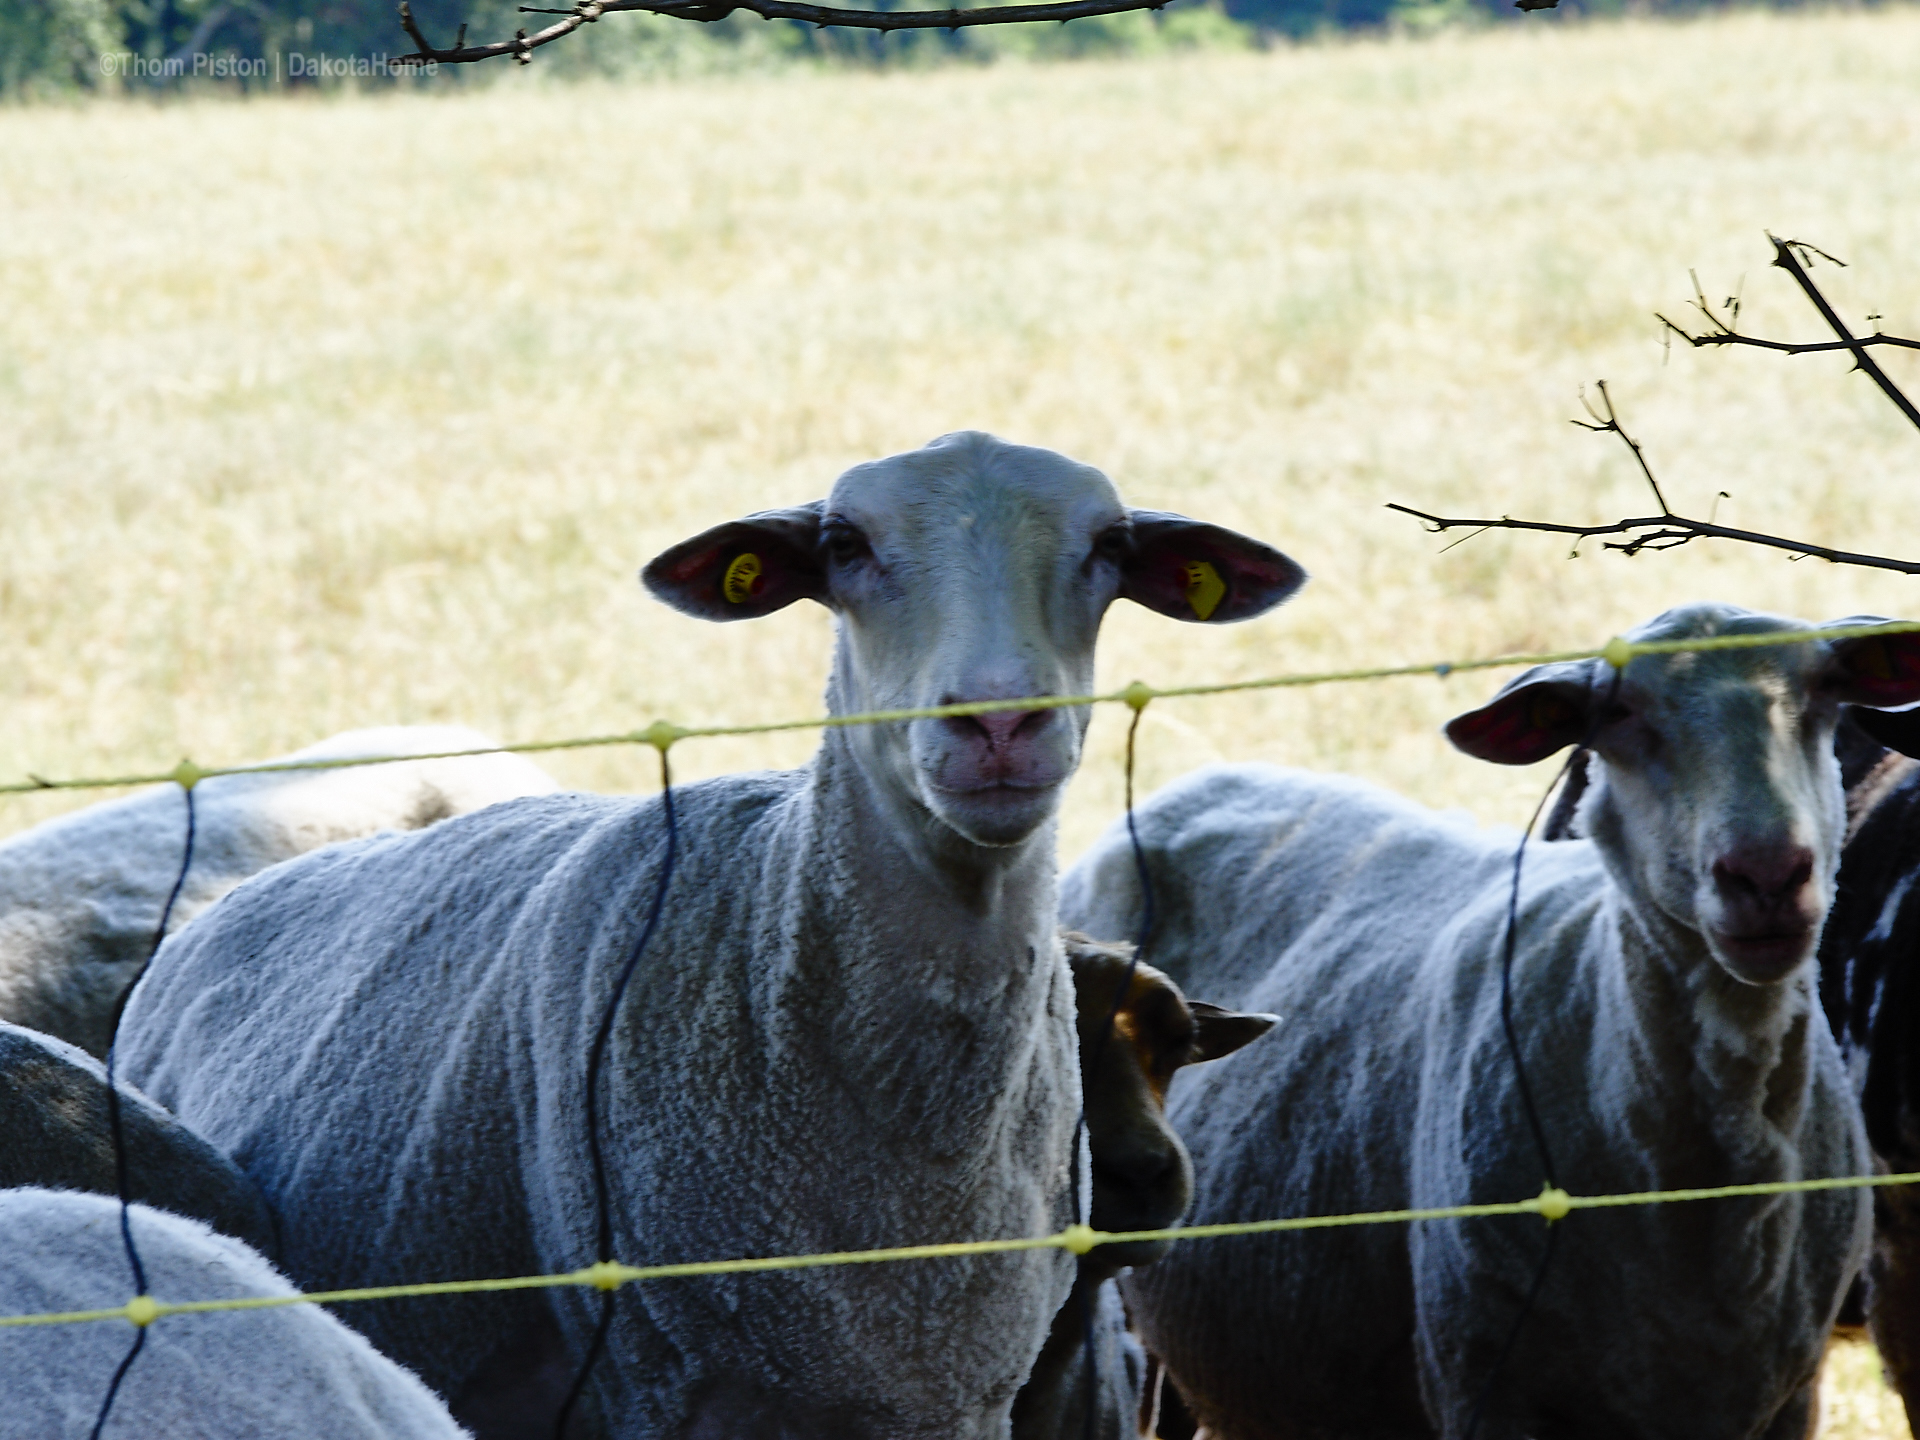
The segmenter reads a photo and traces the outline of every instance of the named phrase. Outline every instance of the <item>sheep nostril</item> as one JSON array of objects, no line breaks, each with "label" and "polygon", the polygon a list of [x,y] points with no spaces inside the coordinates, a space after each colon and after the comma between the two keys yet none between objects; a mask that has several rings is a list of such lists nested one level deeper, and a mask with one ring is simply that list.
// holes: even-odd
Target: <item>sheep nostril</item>
[{"label": "sheep nostril", "polygon": [[1714,862],[1712,872],[1716,885],[1731,898],[1749,901],[1777,902],[1792,899],[1813,877],[1813,853],[1804,846],[1775,847],[1731,850]]},{"label": "sheep nostril", "polygon": [[994,711],[972,716],[956,717],[955,724],[984,737],[989,748],[996,751],[1005,749],[1017,738],[1029,738],[1042,728],[1053,712],[1049,710],[1031,711]]}]

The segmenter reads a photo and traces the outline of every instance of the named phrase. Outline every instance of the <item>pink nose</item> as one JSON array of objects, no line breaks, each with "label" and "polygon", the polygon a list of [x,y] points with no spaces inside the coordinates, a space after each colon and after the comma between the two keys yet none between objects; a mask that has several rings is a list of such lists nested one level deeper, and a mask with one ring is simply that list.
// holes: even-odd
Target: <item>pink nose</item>
[{"label": "pink nose", "polygon": [[1736,847],[1723,855],[1713,866],[1713,876],[1722,893],[1730,899],[1776,903],[1792,900],[1812,877],[1813,853],[1804,846]]},{"label": "pink nose", "polygon": [[1043,728],[1055,712],[1051,710],[1028,711],[995,711],[968,717],[961,717],[955,722],[962,727],[974,726],[984,734],[990,750],[997,752],[1006,750],[1017,737],[1029,738]]}]

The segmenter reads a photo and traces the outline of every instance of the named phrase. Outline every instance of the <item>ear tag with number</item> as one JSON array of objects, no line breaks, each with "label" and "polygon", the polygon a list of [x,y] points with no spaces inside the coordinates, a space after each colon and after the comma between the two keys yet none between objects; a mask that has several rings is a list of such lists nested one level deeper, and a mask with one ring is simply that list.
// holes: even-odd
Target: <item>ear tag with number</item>
[{"label": "ear tag with number", "polygon": [[1203,622],[1209,619],[1226,593],[1226,587],[1212,563],[1201,561],[1190,561],[1183,566],[1186,598],[1196,617]]},{"label": "ear tag with number", "polygon": [[762,564],[758,554],[746,551],[734,558],[725,571],[722,581],[723,596],[730,604],[742,604],[765,589],[766,582]]}]

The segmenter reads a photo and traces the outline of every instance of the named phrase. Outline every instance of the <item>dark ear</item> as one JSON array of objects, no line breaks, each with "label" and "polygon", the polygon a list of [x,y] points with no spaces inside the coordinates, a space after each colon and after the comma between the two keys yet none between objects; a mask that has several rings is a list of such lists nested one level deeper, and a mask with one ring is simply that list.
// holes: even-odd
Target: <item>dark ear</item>
[{"label": "dark ear", "polygon": [[1223,528],[1165,512],[1129,510],[1134,549],[1124,565],[1121,595],[1171,618],[1212,624],[1253,618],[1287,599],[1307,580],[1306,573],[1286,555],[1262,543]]},{"label": "dark ear", "polygon": [[[1828,692],[1843,703],[1882,709],[1897,709],[1920,702],[1920,633],[1908,632],[1849,638],[1830,642],[1831,660],[1824,681]],[[1886,623],[1874,617],[1851,617],[1834,625]]]},{"label": "dark ear", "polygon": [[655,597],[683,613],[719,622],[767,615],[803,598],[826,602],[825,572],[817,551],[823,500],[790,509],[762,512],[712,528],[661,553],[641,571],[641,580]]},{"label": "dark ear", "polygon": [[1271,1014],[1232,1012],[1206,1002],[1189,1001],[1188,1006],[1196,1027],[1192,1064],[1213,1060],[1237,1051],[1265,1034],[1277,1024],[1280,1017]]},{"label": "dark ear", "polygon": [[1466,754],[1498,764],[1527,766],[1585,739],[1593,702],[1592,687],[1593,666],[1602,662],[1578,661],[1536,666],[1506,685],[1488,705],[1454,718],[1444,729],[1451,743]]}]

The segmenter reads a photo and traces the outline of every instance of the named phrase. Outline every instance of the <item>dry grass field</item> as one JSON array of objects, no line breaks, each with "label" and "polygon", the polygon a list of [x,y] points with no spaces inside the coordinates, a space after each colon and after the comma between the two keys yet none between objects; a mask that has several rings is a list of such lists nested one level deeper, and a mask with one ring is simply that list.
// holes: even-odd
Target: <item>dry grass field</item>
[{"label": "dry grass field", "polygon": [[[817,709],[829,627],[810,607],[722,631],[668,613],[642,596],[634,570],[665,544],[725,517],[817,496],[842,466],[969,426],[1059,448],[1106,468],[1132,500],[1237,525],[1289,549],[1317,578],[1291,607],[1250,625],[1203,631],[1119,606],[1103,642],[1102,681],[1178,683],[1594,644],[1671,604],[1711,596],[1810,617],[1920,614],[1920,582],[1719,544],[1632,559],[1539,536],[1486,535],[1451,549],[1382,505],[1588,520],[1646,511],[1646,495],[1618,443],[1574,430],[1580,386],[1605,378],[1679,508],[1736,524],[1864,550],[1920,556],[1920,437],[1841,359],[1664,350],[1651,312],[1742,289],[1747,329],[1789,339],[1828,338],[1770,256],[1763,229],[1816,242],[1851,265],[1815,272],[1847,314],[1920,334],[1920,8],[1563,26],[1120,63],[738,77],[625,88],[544,86],[535,71],[469,93],[0,110],[0,491],[7,521],[0,561],[0,779],[257,758],[356,724],[456,719],[516,740],[630,730],[653,720],[768,719]],[[1266,759],[1356,772],[1494,821],[1523,819],[1548,775],[1486,768],[1447,750],[1436,727],[1492,691],[1497,673],[1156,703],[1141,730],[1145,789],[1211,759]],[[1069,856],[1118,813],[1123,712],[1100,714],[1062,826]],[[1853,1438],[1907,1433],[1863,1349],[1844,1352],[1825,1433]],[[682,777],[802,759],[809,735],[680,746]],[[551,757],[565,782],[612,791],[653,785],[653,755],[631,747]],[[4,834],[79,798],[0,802]],[[1920,362],[1888,362],[1920,389]]]}]

